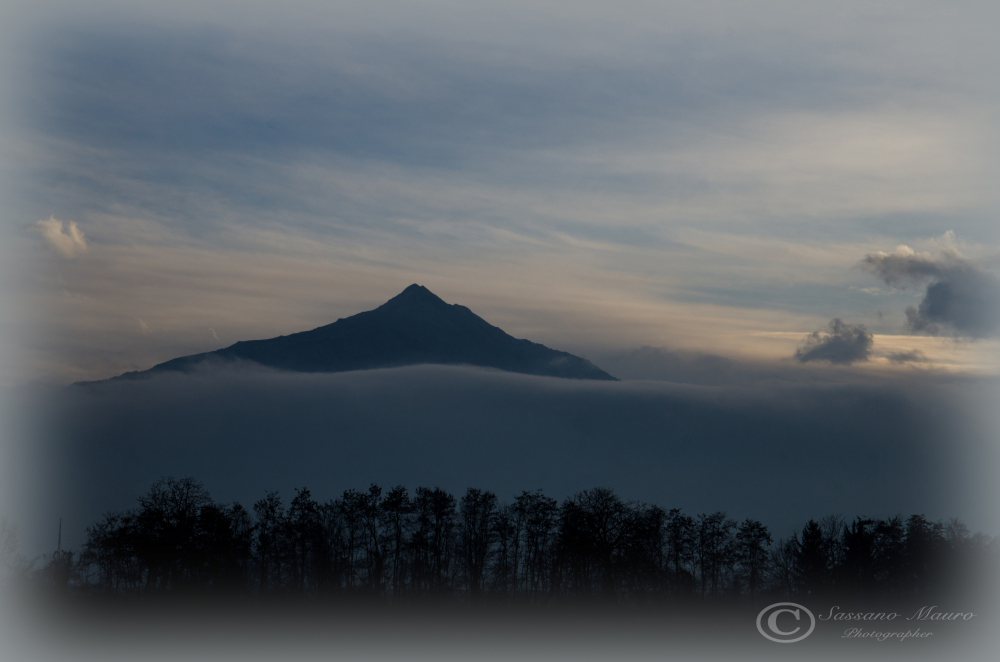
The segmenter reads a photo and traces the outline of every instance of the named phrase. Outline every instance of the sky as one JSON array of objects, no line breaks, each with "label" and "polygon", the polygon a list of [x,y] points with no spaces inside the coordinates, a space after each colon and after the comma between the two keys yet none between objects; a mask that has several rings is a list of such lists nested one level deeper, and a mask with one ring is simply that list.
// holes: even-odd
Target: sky
[{"label": "sky", "polygon": [[998,168],[996,10],[984,3],[490,3],[227,3],[4,3],[2,82],[3,208],[3,373],[5,385],[98,379],[235,342],[309,329],[378,305],[415,281],[514,334],[592,358],[645,348],[842,370],[998,374]]}]

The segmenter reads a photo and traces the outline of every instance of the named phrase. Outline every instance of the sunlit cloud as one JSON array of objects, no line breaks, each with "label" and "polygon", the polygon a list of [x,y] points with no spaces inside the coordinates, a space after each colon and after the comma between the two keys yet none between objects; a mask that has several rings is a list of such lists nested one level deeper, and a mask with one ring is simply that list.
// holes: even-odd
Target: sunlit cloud
[{"label": "sunlit cloud", "polygon": [[57,219],[53,216],[46,220],[38,220],[33,227],[44,239],[48,247],[64,258],[71,259],[81,253],[86,251],[88,247],[86,238],[75,222],[71,221],[67,223]]}]

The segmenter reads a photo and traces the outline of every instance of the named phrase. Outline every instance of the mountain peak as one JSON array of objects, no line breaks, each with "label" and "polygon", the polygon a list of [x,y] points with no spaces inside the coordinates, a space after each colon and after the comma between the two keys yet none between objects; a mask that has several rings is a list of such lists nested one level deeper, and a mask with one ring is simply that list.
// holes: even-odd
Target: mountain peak
[{"label": "mountain peak", "polygon": [[[178,358],[155,366],[146,372],[187,371],[198,365],[232,361],[250,362],[278,369],[303,372],[336,372],[426,364],[472,365],[528,374],[583,379],[615,380],[585,359],[526,340],[514,338],[458,304],[448,304],[424,286],[413,284],[379,307],[312,330],[265,340],[244,341],[216,351]],[[133,378],[146,373],[132,373],[127,376]]]},{"label": "mountain peak", "polygon": [[405,288],[401,294],[408,294],[421,293],[432,294],[429,289],[421,285],[414,283]]},{"label": "mountain peak", "polygon": [[410,305],[448,305],[440,298],[424,286],[417,284],[412,284],[404,289],[401,293],[388,300],[382,307],[393,305],[405,304]]}]

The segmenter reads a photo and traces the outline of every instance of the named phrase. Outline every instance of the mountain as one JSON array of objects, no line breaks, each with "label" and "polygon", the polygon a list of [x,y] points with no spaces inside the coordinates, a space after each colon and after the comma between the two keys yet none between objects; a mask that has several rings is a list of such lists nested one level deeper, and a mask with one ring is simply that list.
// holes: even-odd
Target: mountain
[{"label": "mountain", "polygon": [[351,316],[312,330],[265,340],[242,341],[220,350],[177,358],[155,366],[149,370],[126,373],[114,379],[138,378],[165,371],[187,371],[201,365],[238,361],[248,361],[272,368],[301,372],[335,372],[425,364],[455,364],[495,368],[511,372],[578,379],[613,380],[617,379],[583,358],[523,339],[517,339],[491,325],[464,306],[446,303],[425,287],[413,284],[378,308]]}]

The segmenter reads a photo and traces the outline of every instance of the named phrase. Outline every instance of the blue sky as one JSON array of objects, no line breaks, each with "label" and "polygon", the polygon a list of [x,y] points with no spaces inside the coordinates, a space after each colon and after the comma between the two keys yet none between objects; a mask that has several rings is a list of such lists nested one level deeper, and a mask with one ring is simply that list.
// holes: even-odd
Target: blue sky
[{"label": "blue sky", "polygon": [[[996,11],[980,4],[890,3],[493,3],[487,8],[444,2],[407,3],[157,4],[101,2],[33,5],[4,4],[4,272],[6,381],[95,379],[238,341],[307,329],[373,307],[415,281],[516,335],[591,356],[646,346],[788,363],[805,336],[837,317],[875,332],[873,357],[852,369],[997,372],[996,339],[907,327],[906,307],[920,305],[927,282],[888,283],[857,265],[868,255],[906,247],[939,262],[955,254],[993,284],[1000,259],[997,189]],[[914,349],[928,359],[919,365],[890,363],[886,355]]]}]

